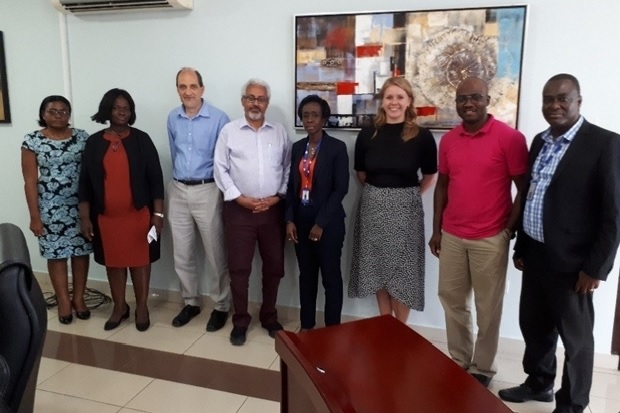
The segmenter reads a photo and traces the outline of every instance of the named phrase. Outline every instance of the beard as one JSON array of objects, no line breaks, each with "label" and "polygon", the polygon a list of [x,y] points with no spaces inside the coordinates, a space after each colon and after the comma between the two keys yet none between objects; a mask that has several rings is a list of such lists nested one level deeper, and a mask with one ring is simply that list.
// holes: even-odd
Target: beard
[{"label": "beard", "polygon": [[259,111],[255,111],[249,110],[248,112],[247,110],[247,115],[248,119],[255,121],[257,121],[263,119],[263,113]]}]

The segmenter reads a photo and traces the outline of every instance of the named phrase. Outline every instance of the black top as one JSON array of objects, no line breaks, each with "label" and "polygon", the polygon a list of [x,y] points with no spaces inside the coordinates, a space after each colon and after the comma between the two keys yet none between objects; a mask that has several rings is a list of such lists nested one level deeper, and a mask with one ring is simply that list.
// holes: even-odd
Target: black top
[{"label": "black top", "polygon": [[[129,136],[121,140],[127,154],[130,177],[130,184],[134,206],[138,210],[145,206],[152,210],[153,199],[164,199],[163,176],[157,151],[149,135],[139,129],[131,128]],[[111,142],[103,138],[103,131],[99,131],[88,138],[82,157],[78,196],[80,202],[88,201],[91,205],[90,214],[94,216],[104,213],[104,178],[103,159]]]},{"label": "black top", "polygon": [[405,142],[400,138],[404,123],[386,124],[380,128],[376,136],[372,137],[375,131],[374,127],[362,129],[357,138],[355,148],[355,157],[354,170],[366,173],[366,182],[377,187],[388,187],[393,188],[419,186],[418,170],[421,170],[422,174],[433,174],[437,172],[437,147],[433,135],[428,129],[420,128],[417,136]]}]

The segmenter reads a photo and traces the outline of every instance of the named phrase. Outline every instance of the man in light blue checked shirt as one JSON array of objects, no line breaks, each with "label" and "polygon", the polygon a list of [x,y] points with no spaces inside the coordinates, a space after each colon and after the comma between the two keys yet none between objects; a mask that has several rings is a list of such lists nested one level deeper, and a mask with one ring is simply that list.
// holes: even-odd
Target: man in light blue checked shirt
[{"label": "man in light blue checked shirt", "polygon": [[583,125],[584,118],[580,116],[578,121],[564,134],[559,137],[554,138],[549,128],[540,136],[544,142],[543,147],[532,168],[530,186],[528,195],[526,200],[523,218],[523,229],[532,238],[540,242],[544,242],[543,225],[543,202],[544,196],[559,163],[579,129]]},{"label": "man in light blue checked shirt", "polygon": [[593,293],[607,277],[612,268],[620,240],[620,135],[591,124],[579,113],[582,100],[578,79],[568,74],[559,74],[550,78],[543,88],[542,112],[550,127],[535,137],[530,148],[529,170],[523,192],[523,215],[513,258],[515,266],[523,272],[519,320],[526,347],[522,363],[527,377],[522,385],[498,391],[501,399],[512,402],[537,401],[552,402],[557,365],[555,353],[559,336],[566,350],[561,387],[555,394],[556,406],[554,412],[581,413],[588,405],[592,381],[594,346],[593,328],[594,322]]}]

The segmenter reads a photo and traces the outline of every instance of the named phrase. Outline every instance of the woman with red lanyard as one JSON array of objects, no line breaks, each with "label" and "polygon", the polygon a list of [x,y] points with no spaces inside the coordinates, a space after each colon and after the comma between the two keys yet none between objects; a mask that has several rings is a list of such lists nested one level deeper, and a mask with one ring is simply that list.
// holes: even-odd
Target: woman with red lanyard
[{"label": "woman with red lanyard", "polygon": [[319,274],[320,270],[325,291],[325,326],[340,324],[343,295],[341,268],[341,254],[345,233],[345,214],[342,201],[348,190],[349,176],[349,163],[346,146],[343,142],[328,135],[323,128],[331,114],[328,102],[316,95],[309,95],[299,103],[298,113],[308,137],[293,143],[291,169],[287,191],[286,230],[288,240],[294,243],[300,271],[299,289],[300,293],[300,315],[302,332],[314,328]]}]

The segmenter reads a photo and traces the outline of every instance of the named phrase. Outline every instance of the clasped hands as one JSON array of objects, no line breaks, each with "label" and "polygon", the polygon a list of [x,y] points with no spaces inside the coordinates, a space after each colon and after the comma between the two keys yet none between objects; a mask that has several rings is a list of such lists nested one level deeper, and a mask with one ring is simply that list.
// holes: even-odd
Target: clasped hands
[{"label": "clasped hands", "polygon": [[271,207],[277,204],[281,199],[277,196],[271,196],[264,198],[255,198],[241,195],[235,199],[238,204],[254,213],[259,213],[267,211]]}]

